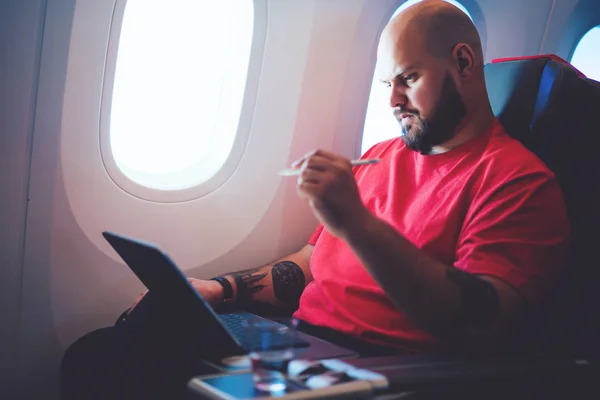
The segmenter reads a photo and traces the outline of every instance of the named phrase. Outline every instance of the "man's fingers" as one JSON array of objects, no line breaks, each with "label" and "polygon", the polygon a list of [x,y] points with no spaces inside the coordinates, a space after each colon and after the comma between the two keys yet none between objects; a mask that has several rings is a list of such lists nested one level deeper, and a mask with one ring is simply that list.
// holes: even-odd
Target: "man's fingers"
[{"label": "man's fingers", "polygon": [[303,164],[298,167],[296,167],[301,169],[303,176],[308,172],[314,172],[325,173],[329,170],[337,168],[334,162],[324,157],[316,155],[313,155],[309,158],[304,160]]},{"label": "man's fingers", "polygon": [[330,160],[325,158],[321,156],[312,156],[306,160],[302,167],[305,171],[307,170],[326,171],[335,166]]},{"label": "man's fingers", "polygon": [[325,150],[319,149],[314,152],[314,155],[322,157],[331,161],[336,161],[340,156],[331,152]]},{"label": "man's fingers", "polygon": [[307,171],[305,170],[302,175],[298,177],[297,186],[297,191],[300,196],[306,198],[314,198],[319,196],[322,190],[324,185],[323,183],[327,178],[323,176],[323,172],[311,171]]},{"label": "man's fingers", "polygon": [[318,184],[323,181],[324,177],[324,172],[312,169],[305,169],[298,178],[297,182],[300,186],[304,183],[309,183]]},{"label": "man's fingers", "polygon": [[335,161],[339,159],[339,156],[333,153],[324,150],[318,149],[307,153],[302,157],[292,163],[290,167],[295,168],[301,166],[306,160],[312,158],[317,157],[331,161]]}]

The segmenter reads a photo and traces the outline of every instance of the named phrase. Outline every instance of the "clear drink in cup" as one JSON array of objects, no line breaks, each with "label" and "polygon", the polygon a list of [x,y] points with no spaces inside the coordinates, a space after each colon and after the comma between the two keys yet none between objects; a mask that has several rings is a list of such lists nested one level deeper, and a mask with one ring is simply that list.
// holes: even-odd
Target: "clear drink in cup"
[{"label": "clear drink in cup", "polygon": [[273,325],[271,321],[258,318],[252,318],[244,322],[244,326],[248,343],[252,343],[254,345],[249,355],[251,361],[254,383],[256,388],[262,391],[269,392],[282,392],[286,390],[287,386],[286,379],[288,364],[294,358],[293,337],[293,331],[284,325]]},{"label": "clear drink in cup", "polygon": [[290,349],[282,351],[262,352],[251,352],[249,355],[251,362],[255,387],[260,390],[267,392],[284,392],[287,386],[286,380],[287,366],[293,357],[293,353]]}]

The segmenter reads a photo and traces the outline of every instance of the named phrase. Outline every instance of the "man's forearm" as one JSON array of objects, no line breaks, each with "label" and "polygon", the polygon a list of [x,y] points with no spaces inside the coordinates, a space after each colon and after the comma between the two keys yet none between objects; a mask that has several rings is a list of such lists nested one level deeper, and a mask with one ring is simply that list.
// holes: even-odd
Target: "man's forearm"
[{"label": "man's forearm", "polygon": [[275,315],[288,314],[298,308],[300,297],[306,285],[312,280],[307,259],[309,249],[305,248],[301,252],[290,255],[265,266],[232,273],[225,276],[232,285],[234,293],[234,301],[238,308],[264,315]]},{"label": "man's forearm", "polygon": [[[233,273],[226,276],[233,282],[234,294],[234,300],[238,308],[264,315],[271,315],[288,314],[297,309],[300,296],[305,285],[305,278],[299,266],[291,261],[280,261],[266,266]],[[281,279],[282,275],[288,279]]]},{"label": "man's forearm", "polygon": [[499,300],[497,292],[492,284],[478,277],[431,259],[398,233],[390,225],[371,215],[359,229],[355,229],[344,238],[369,272],[396,307],[425,329],[434,335],[449,338],[464,337],[467,332],[482,336],[491,335],[499,313]]}]

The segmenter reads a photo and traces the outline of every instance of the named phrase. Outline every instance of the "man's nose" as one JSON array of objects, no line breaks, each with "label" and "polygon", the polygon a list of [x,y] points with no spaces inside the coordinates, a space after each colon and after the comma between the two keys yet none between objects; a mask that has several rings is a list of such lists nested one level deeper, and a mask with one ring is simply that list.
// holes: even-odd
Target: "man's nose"
[{"label": "man's nose", "polygon": [[406,105],[408,101],[408,99],[404,91],[401,86],[394,83],[392,83],[390,95],[390,107],[395,108],[402,107]]}]

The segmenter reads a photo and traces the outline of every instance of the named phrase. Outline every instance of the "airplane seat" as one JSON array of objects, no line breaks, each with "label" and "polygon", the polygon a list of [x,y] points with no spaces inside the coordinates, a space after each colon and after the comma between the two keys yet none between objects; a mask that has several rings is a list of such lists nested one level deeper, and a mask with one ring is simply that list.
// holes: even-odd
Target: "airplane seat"
[{"label": "airplane seat", "polygon": [[600,312],[596,307],[600,302],[600,234],[600,130],[600,83],[587,78],[567,62],[554,55],[544,55],[514,59],[500,59],[486,65],[484,69],[489,98],[494,113],[510,135],[517,139],[544,161],[555,174],[564,194],[567,210],[571,225],[572,239],[566,266],[555,289],[529,320],[530,327],[526,345],[530,349],[542,352],[559,352],[571,355],[600,355]]}]

